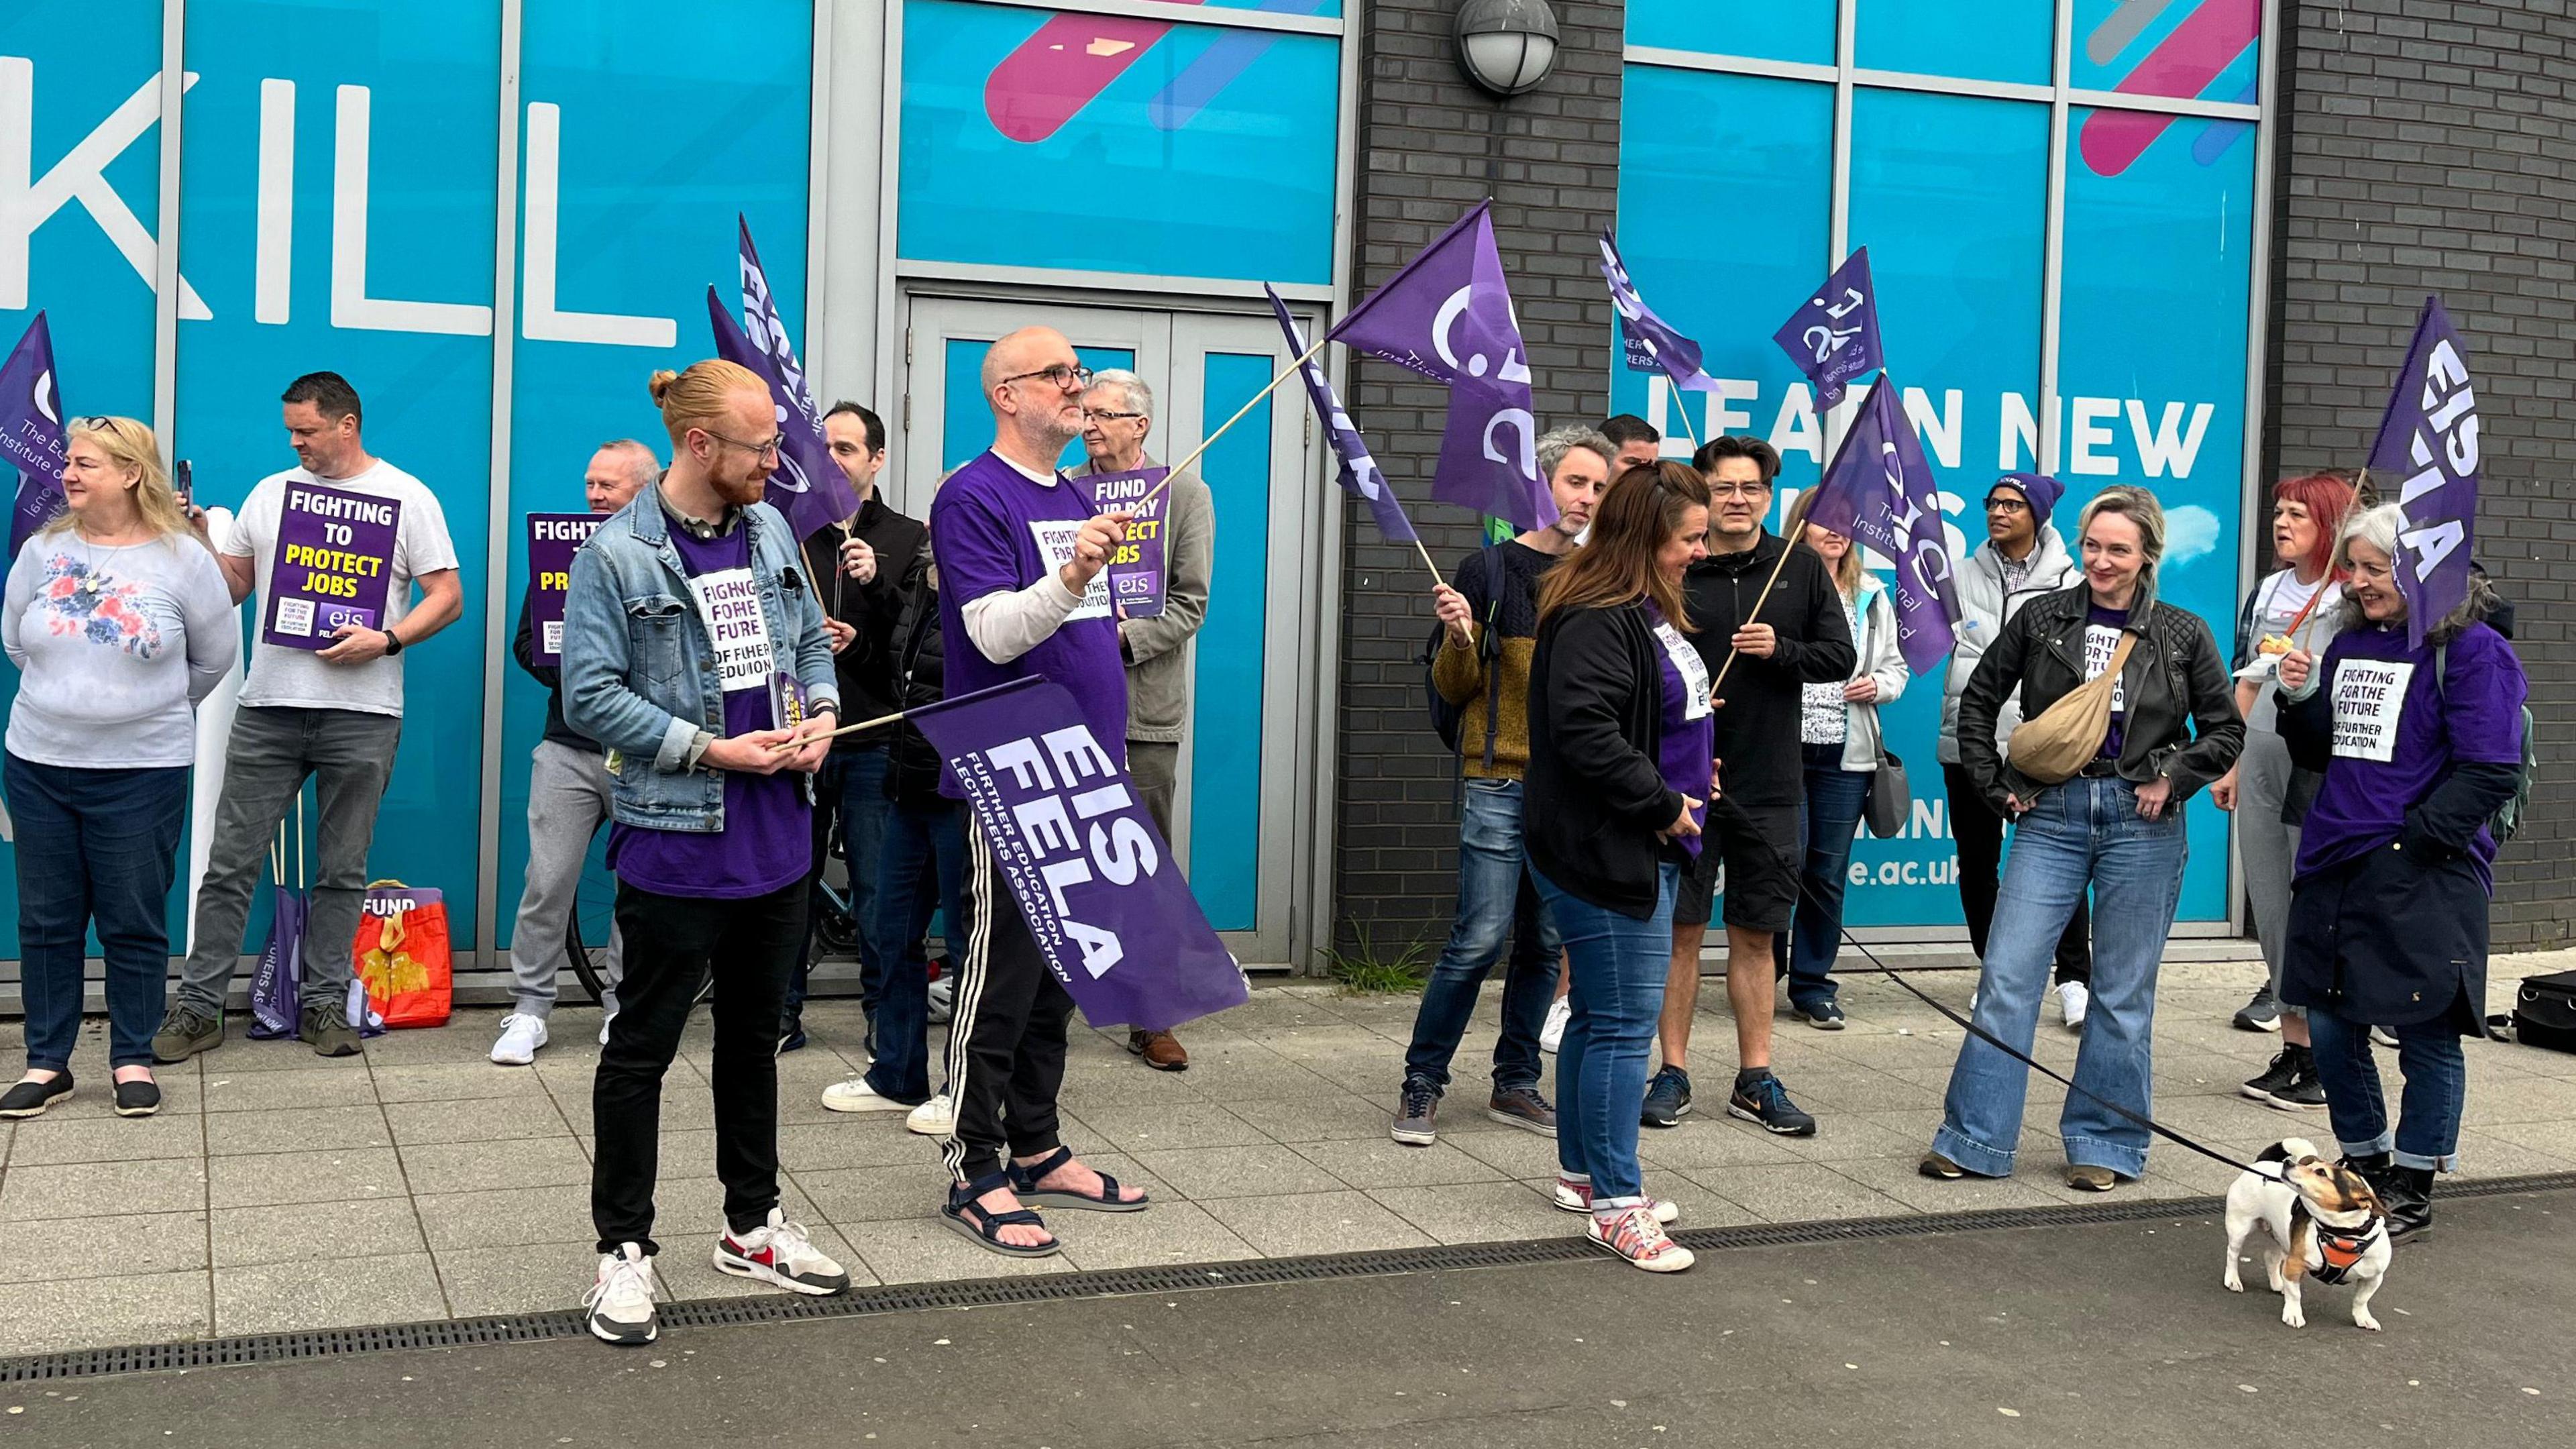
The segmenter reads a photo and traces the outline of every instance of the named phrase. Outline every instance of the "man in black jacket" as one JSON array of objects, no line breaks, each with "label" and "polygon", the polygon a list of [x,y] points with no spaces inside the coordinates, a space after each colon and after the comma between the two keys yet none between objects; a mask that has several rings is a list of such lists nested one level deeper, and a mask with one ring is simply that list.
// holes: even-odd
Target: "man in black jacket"
[{"label": "man in black jacket", "polygon": [[[886,433],[876,413],[844,400],[826,412],[825,427],[831,451],[860,501],[856,515],[808,536],[803,551],[832,635],[844,719],[852,723],[881,717],[900,708],[890,639],[927,539],[926,525],[885,505],[874,483],[886,460]],[[817,778],[811,899],[818,915],[824,902],[820,887],[835,818],[839,821],[860,960],[862,1005],[872,1021],[884,989],[887,955],[870,936],[879,847],[885,829],[888,732],[877,730],[841,736]],[[802,1048],[801,1005],[806,996],[812,946],[810,929],[790,982],[780,1042],[782,1052]]]},{"label": "man in black jacket", "polygon": [[[566,725],[562,710],[559,666],[541,662],[527,602],[523,596],[513,649],[518,664],[549,691],[542,738],[532,755],[529,788],[529,847],[525,884],[511,944],[515,1002],[489,1055],[499,1065],[531,1065],[536,1051],[547,1043],[547,1021],[557,994],[557,976],[566,962],[568,931],[592,837],[609,814],[609,782],[599,745]],[[660,472],[659,460],[652,449],[638,440],[620,439],[597,448],[585,472],[585,500],[594,515],[618,512]],[[606,951],[604,1008],[614,1016],[621,943],[613,930]]]},{"label": "man in black jacket", "polygon": [[1789,927],[1800,875],[1798,823],[1804,800],[1800,729],[1801,685],[1848,680],[1857,659],[1843,604],[1819,556],[1766,530],[1779,454],[1760,439],[1721,435],[1693,458],[1712,488],[1707,559],[1692,567],[1684,583],[1695,641],[1717,686],[1716,747],[1722,790],[1711,806],[1697,867],[1683,877],[1674,913],[1674,946],[1659,1031],[1663,1066],[1649,1083],[1641,1120],[1648,1126],[1673,1127],[1690,1106],[1687,1047],[1700,984],[1700,954],[1722,868],[1728,952],[1727,988],[1739,1045],[1739,1064],[1728,1112],[1780,1135],[1813,1135],[1816,1121],[1792,1103],[1769,1066],[1774,998],[1773,939]]}]

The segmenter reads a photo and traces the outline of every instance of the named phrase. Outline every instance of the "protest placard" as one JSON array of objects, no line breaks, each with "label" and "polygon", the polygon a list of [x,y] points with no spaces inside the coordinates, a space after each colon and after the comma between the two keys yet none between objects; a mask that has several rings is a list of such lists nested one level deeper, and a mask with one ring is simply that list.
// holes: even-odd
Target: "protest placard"
[{"label": "protest placard", "polygon": [[263,643],[318,651],[330,647],[342,626],[383,629],[402,505],[393,500],[289,480],[285,487],[268,587]]},{"label": "protest placard", "polygon": [[1169,473],[1164,467],[1152,467],[1130,472],[1086,475],[1077,481],[1089,489],[1092,508],[1099,512],[1126,510],[1136,515],[1128,525],[1125,540],[1112,556],[1107,567],[1111,602],[1122,618],[1158,617],[1164,610],[1167,586],[1167,554],[1164,528],[1169,515],[1169,490],[1160,486]]},{"label": "protest placard", "polygon": [[565,602],[574,554],[603,521],[604,515],[585,513],[534,513],[527,516],[529,572],[527,603],[534,655],[540,666],[560,667]]}]

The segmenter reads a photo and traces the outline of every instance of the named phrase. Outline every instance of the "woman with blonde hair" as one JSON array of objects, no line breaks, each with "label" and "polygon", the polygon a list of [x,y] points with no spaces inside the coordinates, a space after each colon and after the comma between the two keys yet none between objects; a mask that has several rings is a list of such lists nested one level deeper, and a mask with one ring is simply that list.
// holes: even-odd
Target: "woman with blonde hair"
[{"label": "woman with blonde hair", "polygon": [[8,574],[0,638],[23,674],[6,729],[5,789],[15,823],[27,1071],[0,1099],[0,1118],[35,1117],[73,1092],[70,1060],[81,1016],[85,936],[94,923],[103,949],[117,1115],[150,1116],[161,1099],[152,1075],[152,1033],[162,1017],[170,955],[166,916],[195,750],[194,706],[229,672],[240,647],[229,586],[172,490],[150,428],[130,418],[75,419],[68,439],[64,513],[27,541]]},{"label": "woman with blonde hair", "polygon": [[1809,523],[1803,542],[1825,560],[1855,645],[1856,662],[1849,680],[1802,685],[1801,738],[1806,805],[1801,819],[1801,878],[1790,931],[1774,938],[1786,967],[1793,1014],[1820,1030],[1836,1031],[1846,1024],[1831,974],[1840,946],[1848,867],[1856,831],[1884,753],[1878,710],[1898,698],[1912,676],[1900,650],[1900,631],[1891,590],[1864,567],[1864,551],[1849,537]]},{"label": "woman with blonde hair", "polygon": [[[2092,892],[2094,956],[2091,1009],[2059,1126],[2071,1188],[2103,1192],[2144,1172],[2151,1101],[2153,1008],[2161,952],[2174,918],[2187,855],[2184,802],[2235,764],[2244,734],[2225,664],[2205,621],[2155,596],[2166,521],[2154,496],[2142,488],[2115,485],[2087,504],[2079,520],[2082,582],[2033,600],[2014,615],[1979,661],[1961,697],[1958,736],[1963,764],[1994,811],[2017,824],[1989,937],[1973,1018],[1981,1031],[2027,1055],[2056,947],[2078,900]],[[2010,1176],[2020,1144],[2028,1068],[1982,1038],[1963,1041],[1946,1093],[1942,1124],[1919,1170],[1937,1179]],[[2067,735],[2081,761],[2043,770],[2022,731]],[[2016,690],[2025,715],[2008,760],[1997,747],[1997,716]],[[2107,696],[2074,701],[2107,706],[2107,720],[2087,709],[2048,714],[2061,699],[2108,673]]]}]

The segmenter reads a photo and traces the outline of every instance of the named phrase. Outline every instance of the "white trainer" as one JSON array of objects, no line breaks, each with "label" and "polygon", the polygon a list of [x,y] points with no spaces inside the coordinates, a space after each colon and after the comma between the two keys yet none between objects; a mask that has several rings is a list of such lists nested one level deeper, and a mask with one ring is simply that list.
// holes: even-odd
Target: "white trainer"
[{"label": "white trainer", "polygon": [[594,1286],[582,1299],[590,1331],[603,1341],[624,1347],[653,1343],[659,1331],[655,1302],[659,1286],[652,1262],[635,1242],[621,1243],[619,1252],[601,1257]]},{"label": "white trainer", "polygon": [[786,1221],[782,1208],[771,1208],[764,1226],[742,1234],[729,1230],[721,1236],[713,1254],[713,1266],[728,1274],[747,1277],[801,1294],[827,1296],[845,1291],[851,1281],[842,1266],[815,1248],[801,1225]]},{"label": "white trainer", "polygon": [[905,1104],[877,1093],[861,1074],[825,1088],[821,1095],[822,1105],[828,1110],[845,1113],[907,1111],[912,1110]]},{"label": "white trainer", "polygon": [[2089,1011],[2089,989],[2082,982],[2068,981],[2057,987],[2057,993],[2064,1025],[2070,1031],[2081,1031]]},{"label": "white trainer", "polygon": [[[1554,1201],[1557,1209],[1571,1213],[1588,1214],[1594,1211],[1590,1183],[1573,1183],[1560,1177],[1554,1185]],[[1656,1222],[1668,1226],[1680,1217],[1678,1205],[1671,1201],[1649,1196],[1647,1205]]]},{"label": "white trainer", "polygon": [[944,975],[928,985],[928,1006],[926,1020],[928,1024],[944,1024],[951,1021],[953,1014],[954,978]]},{"label": "white trainer", "polygon": [[604,1047],[609,1043],[611,1027],[616,1013],[610,1012],[604,1017],[598,1036],[599,1044]]},{"label": "white trainer", "polygon": [[942,1092],[910,1111],[906,1120],[906,1127],[913,1133],[936,1138],[945,1138],[953,1135],[953,1101],[949,1094]]},{"label": "white trainer", "polygon": [[1571,1015],[1570,998],[1558,998],[1549,1007],[1539,1039],[1541,1052],[1553,1054],[1558,1052]]},{"label": "white trainer", "polygon": [[548,1027],[544,1018],[514,1011],[503,1019],[499,1036],[488,1056],[494,1064],[513,1066],[532,1065],[536,1051],[548,1043]]}]

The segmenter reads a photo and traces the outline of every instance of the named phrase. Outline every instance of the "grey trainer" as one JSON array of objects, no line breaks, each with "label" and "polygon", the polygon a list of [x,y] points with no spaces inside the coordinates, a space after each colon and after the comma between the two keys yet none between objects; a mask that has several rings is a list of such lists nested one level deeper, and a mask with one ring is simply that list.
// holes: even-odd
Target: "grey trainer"
[{"label": "grey trainer", "polygon": [[1418,1077],[1408,1079],[1403,1086],[1399,1108],[1391,1125],[1390,1136],[1394,1142],[1406,1145],[1429,1146],[1436,1142],[1436,1113],[1441,1091],[1428,1081]]},{"label": "grey trainer", "polygon": [[360,1032],[348,1024],[344,1012],[327,1006],[307,1005],[302,1012],[299,1037],[319,1055],[327,1057],[345,1057],[359,1054],[362,1050]]},{"label": "grey trainer", "polygon": [[198,1053],[220,1046],[224,1042],[225,1030],[221,1011],[208,1016],[191,1005],[180,1003],[172,1006],[152,1040],[152,1050],[156,1061],[165,1064],[181,1062]]},{"label": "grey trainer", "polygon": [[1494,1090],[1486,1109],[1486,1115],[1494,1121],[1552,1138],[1557,1135],[1557,1113],[1534,1086],[1516,1086]]}]

